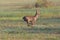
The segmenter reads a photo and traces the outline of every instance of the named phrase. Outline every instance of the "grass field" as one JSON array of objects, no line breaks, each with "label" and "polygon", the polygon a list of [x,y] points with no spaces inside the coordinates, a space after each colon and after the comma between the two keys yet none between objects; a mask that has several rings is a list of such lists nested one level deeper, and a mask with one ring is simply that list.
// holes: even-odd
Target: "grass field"
[{"label": "grass field", "polygon": [[[35,14],[35,8],[32,9],[18,9],[18,8],[9,8],[10,9],[6,8],[6,9],[2,8],[0,9],[0,40],[60,40],[60,7],[54,7],[54,8],[40,8],[40,11],[41,13],[40,13],[40,16],[39,19],[37,21],[34,27],[31,26],[27,26],[27,24],[23,20],[22,17],[27,15],[32,15],[33,16]],[[2,9],[2,10],[1,10]]]}]

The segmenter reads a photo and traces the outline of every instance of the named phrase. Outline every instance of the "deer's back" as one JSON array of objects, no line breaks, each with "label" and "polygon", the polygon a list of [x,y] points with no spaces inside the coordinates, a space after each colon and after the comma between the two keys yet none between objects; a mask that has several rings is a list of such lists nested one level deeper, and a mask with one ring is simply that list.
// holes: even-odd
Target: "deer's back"
[{"label": "deer's back", "polygon": [[25,16],[23,17],[24,21],[28,21],[26,20],[30,21],[34,20],[34,16]]}]

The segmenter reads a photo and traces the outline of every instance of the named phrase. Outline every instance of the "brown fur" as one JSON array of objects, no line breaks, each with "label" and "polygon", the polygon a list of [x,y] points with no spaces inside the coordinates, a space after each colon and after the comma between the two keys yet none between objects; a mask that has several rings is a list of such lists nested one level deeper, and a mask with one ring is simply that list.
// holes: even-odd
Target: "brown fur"
[{"label": "brown fur", "polygon": [[38,10],[36,10],[36,12],[35,16],[24,16],[23,19],[26,23],[27,22],[28,25],[31,25],[29,24],[34,25],[39,16]]}]

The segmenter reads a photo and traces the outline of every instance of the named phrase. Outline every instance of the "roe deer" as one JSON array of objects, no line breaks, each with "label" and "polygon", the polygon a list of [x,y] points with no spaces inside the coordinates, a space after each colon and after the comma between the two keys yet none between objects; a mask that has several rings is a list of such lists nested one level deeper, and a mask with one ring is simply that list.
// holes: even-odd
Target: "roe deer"
[{"label": "roe deer", "polygon": [[38,9],[37,11],[36,9],[36,14],[33,16],[24,16],[23,19],[26,23],[27,21],[28,27],[31,23],[31,25],[34,25],[40,14]]}]

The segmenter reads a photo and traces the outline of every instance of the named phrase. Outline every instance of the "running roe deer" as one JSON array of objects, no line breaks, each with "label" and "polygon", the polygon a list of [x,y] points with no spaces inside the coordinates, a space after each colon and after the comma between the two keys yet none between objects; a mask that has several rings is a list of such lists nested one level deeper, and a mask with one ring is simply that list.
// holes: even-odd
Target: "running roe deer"
[{"label": "running roe deer", "polygon": [[38,9],[37,11],[36,9],[36,14],[33,16],[24,16],[23,19],[26,23],[27,21],[28,27],[31,23],[31,25],[34,25],[40,14]]}]

